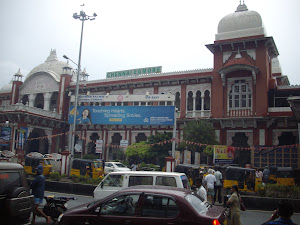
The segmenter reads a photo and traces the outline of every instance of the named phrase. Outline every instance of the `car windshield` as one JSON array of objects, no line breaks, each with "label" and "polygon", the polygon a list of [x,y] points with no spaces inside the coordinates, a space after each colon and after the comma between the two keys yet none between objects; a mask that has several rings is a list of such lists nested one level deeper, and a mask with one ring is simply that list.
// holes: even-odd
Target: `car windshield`
[{"label": "car windshield", "polygon": [[197,212],[200,214],[205,213],[208,211],[208,205],[207,203],[202,201],[200,198],[195,195],[191,194],[189,194],[185,196],[185,198],[187,201],[195,210]]},{"label": "car windshield", "polygon": [[102,162],[98,161],[97,162],[93,162],[94,166],[94,168],[101,168],[102,166]]},{"label": "car windshield", "polygon": [[126,166],[121,163],[116,163],[114,164],[118,167],[126,168]]}]

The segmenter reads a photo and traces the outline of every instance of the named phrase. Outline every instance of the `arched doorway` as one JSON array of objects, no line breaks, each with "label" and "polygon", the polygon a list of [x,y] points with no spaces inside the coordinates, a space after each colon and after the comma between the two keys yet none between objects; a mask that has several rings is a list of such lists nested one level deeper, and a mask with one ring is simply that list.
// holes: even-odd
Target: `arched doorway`
[{"label": "arched doorway", "polygon": [[138,135],[134,138],[136,139],[136,143],[138,143],[142,141],[146,141],[147,139],[147,135],[146,137],[145,133],[138,133]]},{"label": "arched doorway", "polygon": [[282,132],[281,136],[278,137],[279,144],[278,144],[279,146],[286,145],[291,145],[296,144],[296,140],[297,140],[296,136],[294,136],[292,132]]},{"label": "arched doorway", "polygon": [[25,147],[25,154],[27,154],[30,152],[38,152],[42,154],[47,154],[48,152],[48,148],[49,144],[48,142],[48,138],[42,138],[40,137],[45,137],[46,135],[44,130],[37,128],[36,128],[32,130],[28,137],[27,143]]},{"label": "arched doorway", "polygon": [[90,142],[88,144],[88,154],[92,154],[95,155],[96,153],[96,140],[99,140],[100,138],[98,134],[96,133],[92,133],[92,135],[90,137]]},{"label": "arched doorway", "polygon": [[114,146],[110,148],[109,155],[109,159],[114,160],[118,159],[119,158],[121,157],[118,157],[118,155],[120,152],[120,148],[118,147],[113,147],[115,146],[119,146],[120,144],[121,139],[122,141],[122,135],[121,137],[120,133],[115,133],[111,138],[111,145]]},{"label": "arched doorway", "polygon": [[244,167],[245,164],[250,163],[251,165],[251,150],[249,150],[248,138],[244,132],[238,132],[236,133],[235,134],[233,138],[232,136],[232,146],[237,148],[236,149],[234,155],[234,163],[238,164],[243,167]]}]

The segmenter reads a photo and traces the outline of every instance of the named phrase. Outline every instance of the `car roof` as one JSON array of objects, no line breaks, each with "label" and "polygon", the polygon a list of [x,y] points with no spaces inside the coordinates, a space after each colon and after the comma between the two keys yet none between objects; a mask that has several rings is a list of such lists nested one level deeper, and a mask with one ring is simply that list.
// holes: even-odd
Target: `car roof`
[{"label": "car roof", "polygon": [[15,163],[4,162],[0,162],[0,170],[5,169],[11,170],[16,169],[24,169],[24,168],[21,164]]},{"label": "car roof", "polygon": [[109,173],[110,175],[117,174],[115,175],[120,174],[126,174],[135,175],[133,174],[140,175],[159,175],[174,176],[174,175],[178,176],[182,176],[182,175],[186,176],[185,173],[171,172],[154,171],[118,171],[116,172],[111,172]]},{"label": "car roof", "polygon": [[138,186],[133,186],[125,188],[119,191],[118,193],[136,192],[142,192],[154,194],[155,194],[174,195],[183,197],[189,194],[193,193],[193,191],[188,189],[175,187],[168,186],[152,185],[136,185]]}]

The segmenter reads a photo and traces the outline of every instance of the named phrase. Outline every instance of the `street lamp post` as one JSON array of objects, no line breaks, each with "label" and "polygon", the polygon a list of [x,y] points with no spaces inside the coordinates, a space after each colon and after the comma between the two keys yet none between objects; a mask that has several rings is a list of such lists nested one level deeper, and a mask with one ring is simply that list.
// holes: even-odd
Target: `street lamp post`
[{"label": "street lamp post", "polygon": [[[89,20],[94,20],[97,15],[98,14],[94,13],[93,16],[89,16],[82,10],[81,10],[79,15],[76,13],[72,14],[74,19],[78,19],[82,21],[81,33],[80,44],[79,53],[78,64],[75,63],[70,59],[74,64],[78,66],[77,72],[76,83],[75,96],[74,113],[74,117],[72,133],[71,148],[71,162],[69,163],[72,163],[74,156],[75,135],[76,129],[76,123],[77,107],[78,103],[79,85],[79,79],[81,68],[81,55],[82,45],[83,33],[84,21]],[[68,57],[64,55],[63,57],[67,59],[69,59]],[[83,6],[85,5],[80,5]]]}]

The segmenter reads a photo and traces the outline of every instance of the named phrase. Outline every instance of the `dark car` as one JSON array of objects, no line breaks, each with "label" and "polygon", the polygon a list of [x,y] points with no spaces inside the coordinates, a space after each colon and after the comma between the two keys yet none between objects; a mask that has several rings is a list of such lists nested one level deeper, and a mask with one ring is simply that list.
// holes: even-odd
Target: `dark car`
[{"label": "dark car", "polygon": [[164,225],[168,224],[185,225],[195,224],[210,225],[215,225],[220,224],[227,225],[227,210],[220,206],[209,205],[207,202],[203,202],[201,198],[191,190],[173,187],[157,186],[134,186],[122,190],[107,197],[101,200],[82,205],[71,209],[60,215],[58,222],[59,225],[99,224],[104,225],[108,224],[113,225],[129,224],[134,225]]},{"label": "dark car", "polygon": [[33,210],[34,206],[34,199],[33,195],[30,195],[28,184],[25,174],[24,169],[22,165],[16,163],[0,162],[0,215],[1,221],[11,221],[13,225],[19,222],[25,222],[29,219],[30,215]]}]

